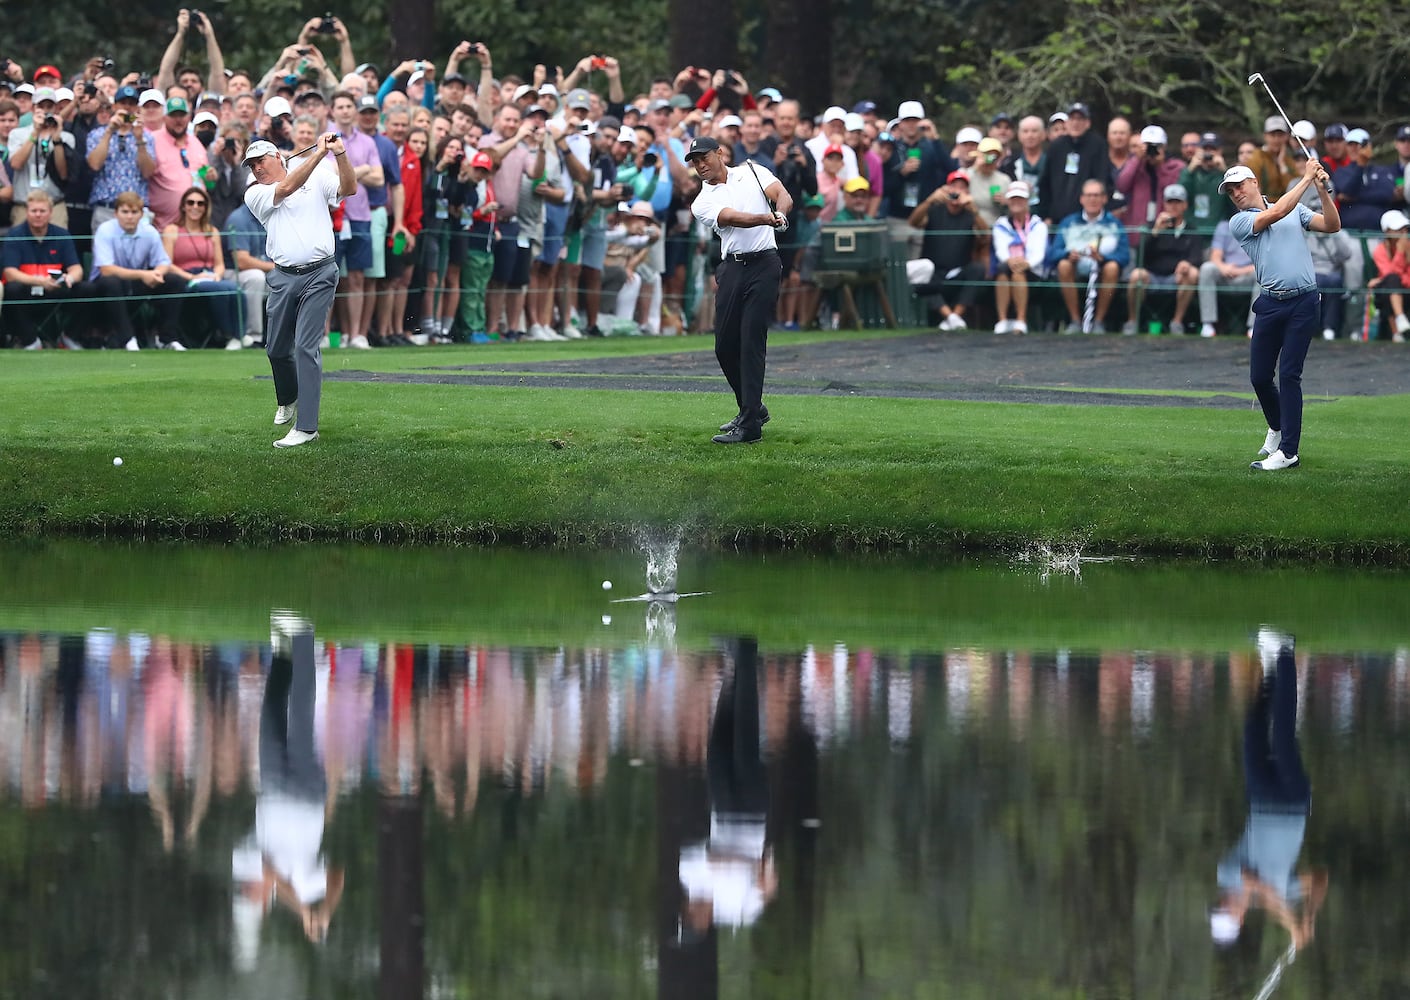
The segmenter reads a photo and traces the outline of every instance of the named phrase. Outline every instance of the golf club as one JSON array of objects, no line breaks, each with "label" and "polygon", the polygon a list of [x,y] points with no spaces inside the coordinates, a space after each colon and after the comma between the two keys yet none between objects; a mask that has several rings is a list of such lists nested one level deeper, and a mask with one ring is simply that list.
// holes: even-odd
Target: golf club
[{"label": "golf club", "polygon": [[[1278,112],[1291,132],[1291,121],[1273,93],[1265,78],[1261,72],[1255,72],[1248,77],[1247,83],[1250,87],[1256,83],[1261,83]],[[1301,138],[1294,133],[1293,135],[1304,154],[1309,159],[1313,159],[1312,154]],[[1330,177],[1327,186],[1330,191]]]},{"label": "golf club", "polygon": [[[1092,333],[1094,327],[1095,309],[1098,292],[1097,286],[1100,269],[1100,264],[1089,256],[1092,265],[1089,275],[1084,306],[1082,324],[1082,333],[1087,334]],[[1092,249],[1096,249],[1095,242]]]},{"label": "golf club", "polygon": [[[757,174],[752,161],[746,160],[751,173],[759,187],[759,189],[771,213],[777,213],[773,202],[768,196]],[[787,230],[787,222],[785,218],[783,228],[781,231]]]},{"label": "golf club", "polygon": [[[285,164],[296,158],[314,150],[318,147],[318,142],[315,143],[302,149],[284,156]],[[340,138],[342,138],[341,133],[331,133]]]}]

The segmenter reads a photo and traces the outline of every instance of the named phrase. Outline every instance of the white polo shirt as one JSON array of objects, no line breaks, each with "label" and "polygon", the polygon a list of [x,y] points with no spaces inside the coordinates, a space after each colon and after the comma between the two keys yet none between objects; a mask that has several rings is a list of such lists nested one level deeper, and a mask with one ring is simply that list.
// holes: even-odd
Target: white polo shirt
[{"label": "white polo shirt", "polygon": [[722,238],[722,255],[754,252],[776,248],[775,231],[769,226],[741,228],[717,225],[720,212],[727,207],[748,214],[768,214],[771,209],[759,186],[766,189],[777,179],[769,170],[751,162],[727,168],[727,180],[720,184],[705,183],[692,205],[692,212],[697,220],[718,232]]},{"label": "white polo shirt", "polygon": [[276,184],[253,184],[245,192],[245,204],[267,230],[267,255],[276,265],[295,266],[310,264],[334,256],[335,240],[329,209],[340,202],[340,182],[336,170],[325,162],[315,169],[305,184],[276,206],[274,202]]}]

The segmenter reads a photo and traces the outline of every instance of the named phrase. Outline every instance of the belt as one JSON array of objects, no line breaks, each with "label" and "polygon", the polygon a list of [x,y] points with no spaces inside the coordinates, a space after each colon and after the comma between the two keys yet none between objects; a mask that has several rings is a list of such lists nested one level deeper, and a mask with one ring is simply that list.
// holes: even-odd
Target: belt
[{"label": "belt", "polygon": [[776,256],[777,252],[776,249],[768,249],[750,252],[733,252],[725,254],[726,259],[738,262],[746,263],[764,258],[771,255]]},{"label": "belt", "polygon": [[1277,300],[1288,300],[1311,292],[1316,291],[1316,286],[1312,286],[1294,290],[1283,290],[1263,289],[1263,293]]},{"label": "belt", "polygon": [[116,204],[115,200],[107,200],[109,201],[92,202],[89,207],[94,208],[101,207],[115,210]]},{"label": "belt", "polygon": [[330,256],[319,261],[307,264],[297,265],[285,265],[275,264],[276,268],[285,273],[298,276],[308,274],[334,262],[335,258]]}]

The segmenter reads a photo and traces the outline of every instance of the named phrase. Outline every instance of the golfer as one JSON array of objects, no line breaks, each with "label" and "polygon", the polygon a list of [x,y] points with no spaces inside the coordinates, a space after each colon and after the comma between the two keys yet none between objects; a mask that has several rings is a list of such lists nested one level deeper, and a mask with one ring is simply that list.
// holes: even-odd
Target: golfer
[{"label": "golfer", "polygon": [[[1259,459],[1250,464],[1254,470],[1273,471],[1298,467],[1302,414],[1301,377],[1306,354],[1320,324],[1320,301],[1313,263],[1302,231],[1334,233],[1342,228],[1337,206],[1328,189],[1328,174],[1316,158],[1306,161],[1303,176],[1271,206],[1261,193],[1254,172],[1243,164],[1226,170],[1218,192],[1227,192],[1238,212],[1230,221],[1230,230],[1254,263],[1256,284],[1262,289],[1252,308],[1255,314],[1250,351],[1250,380],[1264,412],[1268,429]],[[1298,200],[1312,182],[1317,184],[1323,212],[1315,214]],[[1274,385],[1275,365],[1279,384]]]},{"label": "golfer", "polygon": [[[290,172],[278,149],[265,139],[251,143],[244,157],[255,179],[245,193],[245,203],[267,232],[267,254],[276,267],[267,277],[266,350],[271,366],[277,401],[275,425],[294,423],[294,428],[273,444],[278,448],[294,447],[317,439],[322,370],[320,345],[333,303],[338,277],[330,209],[356,192],[357,182],[339,133],[321,135],[311,155]],[[325,164],[325,154],[332,152],[337,172]]]},{"label": "golfer", "polygon": [[784,230],[794,203],[780,181],[768,170],[752,161],[730,168],[718,143],[709,137],[697,137],[685,153],[704,183],[691,208],[696,219],[718,232],[722,238],[722,261],[717,270],[715,325],[717,361],[736,397],[739,413],[712,440],[720,445],[758,442],[770,414],[762,402],[768,325],[775,314],[782,269],[774,232]]}]

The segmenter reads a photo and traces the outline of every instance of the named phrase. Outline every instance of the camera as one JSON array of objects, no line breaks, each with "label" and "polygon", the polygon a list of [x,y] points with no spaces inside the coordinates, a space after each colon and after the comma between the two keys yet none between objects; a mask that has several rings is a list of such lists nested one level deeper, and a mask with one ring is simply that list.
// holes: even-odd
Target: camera
[{"label": "camera", "polygon": [[725,84],[733,89],[737,89],[742,85],[742,81],[739,75],[734,70],[727,70],[725,74]]},{"label": "camera", "polygon": [[55,127],[59,126],[60,122],[59,118],[51,113],[44,116],[44,125],[47,127]]},{"label": "camera", "polygon": [[593,69],[606,69],[606,59],[602,57],[592,56],[590,64]]},{"label": "camera", "polygon": [[230,136],[226,136],[223,142],[223,146],[224,150],[231,153],[235,153],[237,150],[237,144],[235,138]]},{"label": "camera", "polygon": [[1145,143],[1145,154],[1147,158],[1153,159],[1161,156],[1161,146],[1157,143]]},{"label": "camera", "polygon": [[83,87],[83,95],[90,98],[97,95],[98,89],[95,83],[91,82],[86,82]]},{"label": "camera", "polygon": [[337,30],[334,16],[331,12],[327,12],[322,18],[315,31],[320,34],[335,34]]},{"label": "camera", "polygon": [[1201,158],[1203,162],[1207,163],[1212,162],[1214,158],[1214,154],[1209,151],[1204,151]]},{"label": "camera", "polygon": [[652,167],[656,166],[658,162],[658,158],[656,154],[651,152],[648,152],[643,155],[642,162],[643,167]]},{"label": "camera", "polygon": [[101,65],[103,73],[112,73],[115,68],[115,61],[111,55],[109,55],[104,57]]},{"label": "camera", "polygon": [[189,11],[189,25],[191,29],[199,33],[203,31],[203,24],[204,14],[198,9],[192,7]]},{"label": "camera", "polygon": [[483,49],[483,47],[479,42],[469,44],[469,52],[474,55],[478,55]]},{"label": "camera", "polygon": [[953,191],[947,193],[947,196],[950,201],[958,201],[960,197],[959,192]]},{"label": "camera", "polygon": [[298,47],[296,50],[297,54],[301,56],[306,56],[310,54],[313,48],[309,47]]}]

